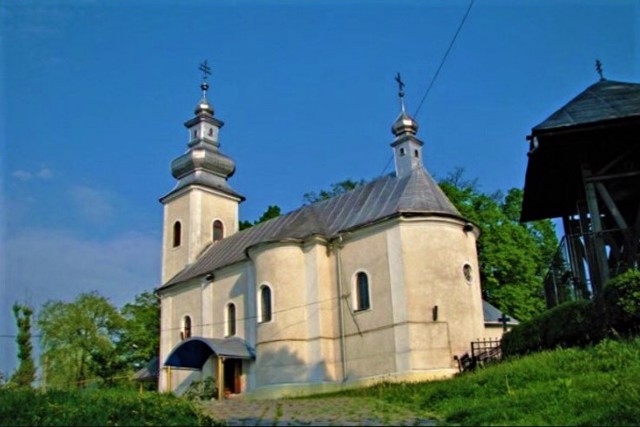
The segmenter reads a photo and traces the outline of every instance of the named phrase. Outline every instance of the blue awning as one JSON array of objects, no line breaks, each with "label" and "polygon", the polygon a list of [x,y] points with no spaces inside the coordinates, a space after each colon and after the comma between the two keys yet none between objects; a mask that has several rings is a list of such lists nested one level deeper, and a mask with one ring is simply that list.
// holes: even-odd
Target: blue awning
[{"label": "blue awning", "polygon": [[171,351],[164,364],[166,366],[196,369],[201,369],[208,358],[213,354],[222,357],[236,359],[255,359],[255,352],[243,339],[239,338],[218,339],[199,337],[193,337],[181,342]]}]

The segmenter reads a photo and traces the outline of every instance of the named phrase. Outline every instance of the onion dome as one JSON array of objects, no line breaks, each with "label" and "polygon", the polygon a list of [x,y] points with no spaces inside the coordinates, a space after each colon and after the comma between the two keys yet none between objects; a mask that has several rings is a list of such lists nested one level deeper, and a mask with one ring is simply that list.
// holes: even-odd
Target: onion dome
[{"label": "onion dome", "polygon": [[410,116],[403,110],[395,121],[392,126],[392,133],[397,137],[402,135],[407,134],[415,135],[419,127],[418,123]]}]

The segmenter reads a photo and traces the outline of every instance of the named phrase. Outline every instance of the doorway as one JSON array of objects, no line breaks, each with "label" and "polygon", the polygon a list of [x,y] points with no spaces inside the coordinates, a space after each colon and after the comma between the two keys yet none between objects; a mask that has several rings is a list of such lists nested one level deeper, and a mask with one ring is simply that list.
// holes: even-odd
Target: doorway
[{"label": "doorway", "polygon": [[242,360],[238,359],[226,359],[224,362],[224,383],[225,393],[236,394],[241,393]]}]

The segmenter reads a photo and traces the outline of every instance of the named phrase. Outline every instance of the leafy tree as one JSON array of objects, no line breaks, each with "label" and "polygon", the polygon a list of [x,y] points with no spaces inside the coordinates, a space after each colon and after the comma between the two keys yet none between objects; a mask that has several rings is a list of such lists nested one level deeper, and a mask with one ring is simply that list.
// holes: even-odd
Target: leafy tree
[{"label": "leafy tree", "polygon": [[18,352],[19,366],[15,373],[11,376],[11,382],[19,387],[30,387],[35,379],[36,370],[32,354],[33,346],[31,340],[31,318],[33,313],[31,308],[25,305],[13,304],[13,312],[16,319],[18,330],[18,334],[16,339],[18,346]]},{"label": "leafy tree", "polygon": [[484,194],[478,190],[476,180],[464,180],[462,169],[458,168],[440,183],[441,188],[463,216],[478,225],[482,233],[478,241],[478,251],[483,297],[498,308],[522,321],[529,319],[545,310],[543,294],[543,279],[558,245],[553,224],[549,219],[525,224],[519,223],[520,212],[523,194],[522,190],[513,188],[507,192],[506,196],[498,192],[491,195]]},{"label": "leafy tree", "polygon": [[89,380],[101,378],[103,381],[119,373],[123,367],[121,361],[116,359],[116,346],[121,337],[125,321],[116,308],[105,298],[94,292],[81,294],[71,303],[51,300],[44,304],[38,319],[38,323],[41,334],[42,358],[46,370],[47,386],[59,388],[77,387],[83,388]]},{"label": "leafy tree", "polygon": [[124,359],[127,365],[137,370],[147,365],[150,360],[159,355],[160,319],[160,299],[158,295],[152,292],[144,292],[136,296],[134,302],[125,304],[121,311],[121,313],[125,320],[122,337],[117,346],[117,349]]},{"label": "leafy tree", "polygon": [[240,230],[244,230],[253,226],[277,217],[281,215],[281,208],[276,205],[270,205],[260,218],[252,223],[249,221],[240,221],[239,226]]},{"label": "leafy tree", "polygon": [[332,184],[330,190],[320,190],[318,193],[314,192],[308,192],[303,195],[303,200],[304,204],[309,204],[324,200],[343,194],[356,188],[367,183],[363,180],[356,181],[349,179],[346,180]]}]

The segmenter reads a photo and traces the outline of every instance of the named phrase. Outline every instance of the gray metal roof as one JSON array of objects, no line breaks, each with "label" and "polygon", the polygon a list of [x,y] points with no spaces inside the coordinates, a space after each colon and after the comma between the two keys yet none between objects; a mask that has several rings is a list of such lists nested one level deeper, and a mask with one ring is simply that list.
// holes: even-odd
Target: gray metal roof
[{"label": "gray metal roof", "polygon": [[589,87],[564,106],[555,112],[544,121],[533,128],[533,132],[549,130],[564,127],[587,124],[605,120],[617,119],[640,115],[640,84],[602,80]]},{"label": "gray metal roof", "polygon": [[344,194],[297,209],[287,214],[242,231],[210,245],[197,260],[176,275],[159,289],[162,289],[247,259],[246,249],[260,243],[294,240],[301,240],[314,235],[331,238],[342,232],[363,226],[401,213],[432,214],[461,218],[460,214],[424,168],[417,168],[409,175],[399,178],[392,174],[380,178]]},{"label": "gray metal roof", "polygon": [[[487,301],[483,300],[483,308],[484,322],[490,324],[502,324],[502,322],[498,319],[502,318],[503,313],[499,309],[487,302]],[[514,325],[520,323],[515,319],[511,318],[507,323],[509,325]]]}]

